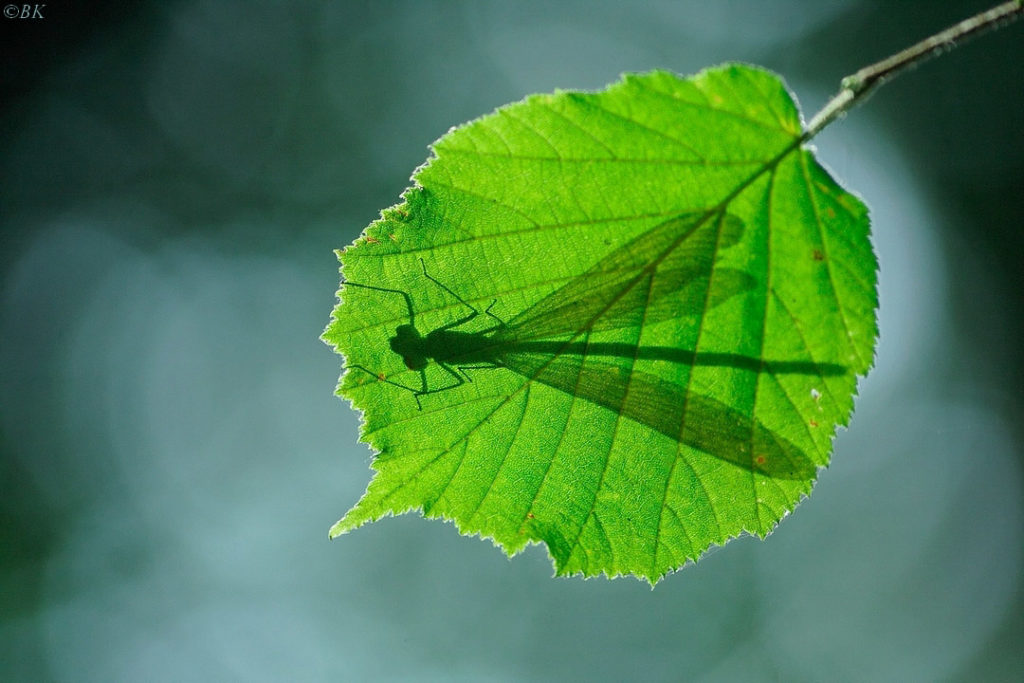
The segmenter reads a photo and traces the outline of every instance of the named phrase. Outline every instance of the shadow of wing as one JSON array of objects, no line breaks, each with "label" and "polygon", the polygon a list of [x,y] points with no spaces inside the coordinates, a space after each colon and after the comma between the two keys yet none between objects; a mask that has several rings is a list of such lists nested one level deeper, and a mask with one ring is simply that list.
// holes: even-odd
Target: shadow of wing
[{"label": "shadow of wing", "polygon": [[501,365],[525,377],[603,407],[695,449],[745,469],[774,478],[805,480],[813,479],[816,474],[816,465],[802,450],[755,419],[712,398],[691,392],[673,383],[655,376],[610,363],[587,360],[582,356],[571,356],[507,352],[498,359]]}]

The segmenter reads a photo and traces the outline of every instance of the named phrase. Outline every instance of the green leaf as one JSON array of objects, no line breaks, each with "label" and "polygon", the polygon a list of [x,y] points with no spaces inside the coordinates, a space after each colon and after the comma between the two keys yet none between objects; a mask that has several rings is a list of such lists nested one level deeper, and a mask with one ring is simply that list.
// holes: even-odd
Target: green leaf
[{"label": "green leaf", "polygon": [[625,77],[602,92],[535,95],[453,130],[434,144],[434,156],[416,172],[402,204],[385,211],[353,246],[340,253],[344,283],[325,338],[347,361],[338,393],[363,412],[362,438],[378,453],[367,494],[330,530],[333,537],[389,514],[421,509],[427,517],[453,519],[460,532],[489,538],[511,555],[536,542],[547,544],[558,574],[632,574],[652,582],[744,531],[763,537],[810,491],[819,468],[828,464],[836,426],[848,424],[856,381],[871,365],[876,334],[876,261],[871,247],[866,207],[837,184],[803,145],[801,119],[794,101],[776,75],[749,66],[727,65],[684,79],[663,71]]}]

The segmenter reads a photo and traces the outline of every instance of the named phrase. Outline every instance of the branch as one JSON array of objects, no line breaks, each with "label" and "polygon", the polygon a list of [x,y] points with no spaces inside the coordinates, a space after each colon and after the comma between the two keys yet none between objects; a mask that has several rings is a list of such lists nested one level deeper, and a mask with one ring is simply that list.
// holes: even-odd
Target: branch
[{"label": "branch", "polygon": [[839,93],[832,98],[810,121],[802,137],[802,141],[807,141],[816,135],[825,127],[848,110],[876,87],[906,70],[956,47],[959,41],[1008,24],[1024,15],[1024,0],[1014,0],[1002,4],[964,20],[889,57],[859,70],[855,73],[842,79]]}]

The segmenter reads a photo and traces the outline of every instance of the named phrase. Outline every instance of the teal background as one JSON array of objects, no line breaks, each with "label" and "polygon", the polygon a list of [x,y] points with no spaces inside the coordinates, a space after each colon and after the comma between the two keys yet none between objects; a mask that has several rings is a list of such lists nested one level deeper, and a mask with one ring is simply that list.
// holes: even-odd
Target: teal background
[{"label": "teal background", "polygon": [[889,84],[814,141],[826,166],[871,205],[881,269],[881,336],[876,369],[862,384],[856,412],[815,492],[766,542],[738,539],[651,588],[633,579],[555,579],[542,547],[509,561],[489,544],[413,515],[388,519],[328,543],[326,530],[357,499],[369,479],[370,451],[356,442],[358,417],[332,394],[341,362],[318,338],[334,302],[338,279],[334,254],[400,194],[431,142],[453,126],[534,91],[602,87],[623,72],[665,67],[685,74],[729,59],[759,63],[784,75],[808,117],[824,103],[843,76],[975,11],[989,2],[813,2],[489,3],[475,2],[48,2],[43,20],[0,19],[0,679],[7,681],[216,680],[850,680],[1023,680],[1024,378],[1021,256],[1024,252],[1024,95],[1023,24],[986,36]]}]

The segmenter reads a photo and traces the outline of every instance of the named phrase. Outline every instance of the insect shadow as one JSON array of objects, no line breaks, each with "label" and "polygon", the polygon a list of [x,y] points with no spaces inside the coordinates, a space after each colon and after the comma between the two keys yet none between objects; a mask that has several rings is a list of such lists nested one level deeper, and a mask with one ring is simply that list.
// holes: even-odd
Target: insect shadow
[{"label": "insect shadow", "polygon": [[[420,386],[405,385],[361,365],[349,366],[412,393],[420,410],[422,397],[455,389],[472,380],[468,371],[502,367],[526,378],[598,405],[680,442],[743,468],[780,478],[812,479],[817,467],[800,449],[753,418],[714,399],[634,367],[636,360],[655,360],[694,366],[734,367],[754,372],[813,374],[822,377],[847,373],[847,368],[836,364],[757,359],[737,354],[707,353],[669,347],[592,341],[590,334],[607,330],[634,328],[679,318],[684,312],[706,311],[757,285],[751,274],[718,263],[726,251],[740,242],[745,228],[741,219],[719,208],[668,217],[608,253],[588,269],[505,322],[491,311],[498,300],[493,300],[482,312],[430,274],[420,258],[423,276],[465,307],[467,314],[423,335],[417,328],[414,307],[406,291],[347,281],[346,285],[402,296],[408,313],[408,323],[399,325],[388,343],[409,370],[419,373]],[[429,388],[425,371],[432,361],[452,379],[448,385]],[[482,315],[491,319],[492,325],[477,331],[457,330]]]},{"label": "insect shadow", "polygon": [[[630,285],[621,274],[587,283],[588,295],[574,299],[579,277],[507,322],[492,312],[496,299],[481,311],[428,272],[420,258],[423,276],[466,308],[467,314],[422,335],[416,325],[416,313],[407,291],[347,281],[345,285],[401,296],[407,309],[408,323],[398,325],[388,344],[408,369],[419,374],[420,386],[409,386],[359,364],[348,365],[381,381],[411,392],[420,410],[422,397],[458,388],[473,379],[468,371],[503,368],[610,410],[680,442],[738,466],[776,478],[810,479],[817,468],[802,450],[755,419],[716,400],[632,367],[632,359],[652,359],[684,364],[740,368],[757,372],[814,374],[821,376],[841,374],[847,370],[840,365],[792,361],[763,360],[737,354],[701,353],[670,347],[589,341],[591,331],[627,327],[621,313],[636,305],[627,295],[612,303],[605,301],[608,288],[645,291],[647,308],[644,322],[680,309],[675,305],[661,313],[651,306],[651,283],[639,281],[648,276],[632,274],[638,281]],[[721,292],[712,305],[747,289],[751,283],[743,273],[725,271],[715,274]],[[699,281],[692,268],[658,271],[663,283],[685,299],[688,286]],[[452,381],[441,387],[428,387],[426,369],[433,361]],[[484,315],[493,322],[483,330],[469,332],[456,329]],[[706,281],[694,291],[693,297],[706,297]],[[573,335],[565,341],[542,339],[557,335]],[[626,360],[626,365],[599,358]]]}]

